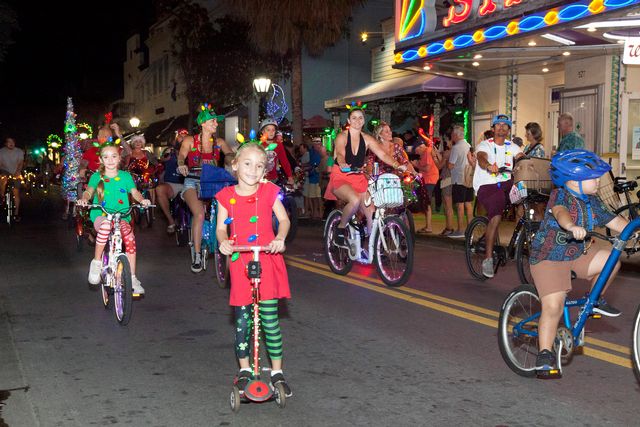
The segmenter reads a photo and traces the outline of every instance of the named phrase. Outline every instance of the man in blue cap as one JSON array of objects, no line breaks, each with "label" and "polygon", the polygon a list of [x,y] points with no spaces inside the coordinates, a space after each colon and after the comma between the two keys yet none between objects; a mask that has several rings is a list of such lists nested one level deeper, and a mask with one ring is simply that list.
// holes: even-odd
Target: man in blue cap
[{"label": "man in blue cap", "polygon": [[[489,278],[493,277],[495,269],[493,263],[493,249],[503,212],[507,204],[508,196],[513,184],[512,176],[510,172],[513,168],[515,160],[523,155],[521,148],[508,139],[511,131],[512,123],[508,115],[498,114],[492,119],[492,128],[494,132],[494,137],[483,141],[476,147],[477,165],[474,172],[473,185],[478,200],[486,210],[489,221],[485,237],[486,245],[485,258],[482,264],[483,275]],[[499,172],[499,168],[508,168],[508,172]]]}]

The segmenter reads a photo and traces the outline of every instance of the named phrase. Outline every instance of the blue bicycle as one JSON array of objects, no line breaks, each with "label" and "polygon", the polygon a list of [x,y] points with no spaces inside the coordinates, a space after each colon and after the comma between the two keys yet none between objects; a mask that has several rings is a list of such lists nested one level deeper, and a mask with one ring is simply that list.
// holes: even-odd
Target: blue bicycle
[{"label": "blue bicycle", "polygon": [[[540,316],[541,304],[535,287],[530,283],[516,288],[506,298],[501,307],[498,329],[498,344],[502,357],[511,370],[524,377],[532,377],[536,375],[535,367],[538,350],[538,320]],[[576,348],[584,346],[585,324],[589,317],[597,318],[601,316],[593,310],[620,256],[625,250],[630,239],[634,240],[633,245],[638,247],[638,238],[632,236],[640,227],[640,217],[630,222],[618,237],[610,237],[594,232],[587,233],[587,238],[594,237],[609,241],[613,245],[613,249],[593,288],[585,297],[576,299],[566,299],[563,320],[558,328],[554,345],[558,365],[554,375],[562,375],[562,365],[570,362]],[[638,347],[639,337],[637,313],[633,339],[634,364],[637,372],[639,363],[638,355],[640,351]],[[570,309],[577,309],[577,316],[572,318]]]}]

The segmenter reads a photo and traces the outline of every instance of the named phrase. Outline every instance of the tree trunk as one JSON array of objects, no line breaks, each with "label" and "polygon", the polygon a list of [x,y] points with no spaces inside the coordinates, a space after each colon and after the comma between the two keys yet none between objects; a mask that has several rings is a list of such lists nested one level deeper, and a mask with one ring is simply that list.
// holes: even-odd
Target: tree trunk
[{"label": "tree trunk", "polygon": [[292,128],[293,132],[292,139],[295,145],[303,143],[303,110],[302,87],[302,47],[300,42],[293,52],[292,63],[292,78],[291,82],[292,98],[292,113],[293,119]]}]

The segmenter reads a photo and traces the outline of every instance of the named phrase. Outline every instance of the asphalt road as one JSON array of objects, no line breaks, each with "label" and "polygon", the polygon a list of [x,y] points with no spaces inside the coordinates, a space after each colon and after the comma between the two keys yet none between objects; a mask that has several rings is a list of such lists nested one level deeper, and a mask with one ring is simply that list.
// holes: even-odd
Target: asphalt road
[{"label": "asphalt road", "polygon": [[[535,426],[582,425],[636,425],[639,384],[630,368],[629,350],[632,319],[639,300],[638,273],[623,273],[607,298],[624,313],[619,319],[593,320],[587,326],[591,344],[565,368],[563,380],[544,381],[519,377],[507,368],[499,353],[496,336],[497,312],[505,296],[519,281],[512,265],[490,281],[481,283],[469,278],[461,251],[441,242],[418,240],[415,267],[409,285],[394,290],[381,284],[373,267],[359,266],[345,278],[331,274],[323,260],[319,226],[304,226],[286,252],[293,298],[281,304],[285,373],[294,393],[283,410],[274,403],[244,404],[236,415],[230,410],[228,399],[237,365],[234,358],[232,313],[228,303],[228,291],[215,286],[212,270],[196,275],[190,273],[188,253],[165,235],[161,219],[151,229],[138,231],[139,277],[148,292],[144,299],[135,303],[132,321],[126,328],[116,324],[113,313],[103,309],[99,295],[85,283],[91,252],[75,252],[73,231],[66,228],[51,205],[29,203],[22,222],[12,230],[0,225],[0,426],[82,426],[123,424],[135,426],[204,426],[227,425],[268,426],[426,425]],[[585,283],[576,283],[577,295],[585,289]]]}]

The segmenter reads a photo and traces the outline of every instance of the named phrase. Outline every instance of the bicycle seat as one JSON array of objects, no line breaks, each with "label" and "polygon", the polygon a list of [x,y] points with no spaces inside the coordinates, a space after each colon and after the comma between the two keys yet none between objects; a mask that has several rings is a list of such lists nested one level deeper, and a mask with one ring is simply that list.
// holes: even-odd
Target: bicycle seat
[{"label": "bicycle seat", "polygon": [[619,194],[634,190],[639,184],[634,180],[625,181],[626,177],[614,177],[614,191]]}]

